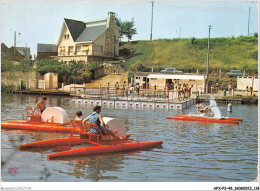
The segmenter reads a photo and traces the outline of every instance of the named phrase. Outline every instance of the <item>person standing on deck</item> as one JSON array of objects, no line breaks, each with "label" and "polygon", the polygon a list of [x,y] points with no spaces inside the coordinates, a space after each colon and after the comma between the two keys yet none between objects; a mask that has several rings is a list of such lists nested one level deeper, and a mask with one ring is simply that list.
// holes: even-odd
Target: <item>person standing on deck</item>
[{"label": "person standing on deck", "polygon": [[108,82],[107,85],[106,89],[107,95],[109,99],[109,87],[110,89],[109,84]]},{"label": "person standing on deck", "polygon": [[93,134],[100,134],[100,131],[103,135],[108,134],[109,134],[113,137],[119,140],[121,139],[116,133],[107,126],[105,124],[103,120],[101,114],[100,116],[101,110],[101,106],[97,105],[96,105],[93,109],[94,112],[86,118],[84,119],[82,123],[84,128],[87,129],[86,123],[88,122],[91,123],[96,124],[98,127],[98,129],[91,127],[91,125],[90,124],[89,131]]},{"label": "person standing on deck", "polygon": [[254,88],[250,87],[250,91],[251,97],[253,94],[253,89]]},{"label": "person standing on deck", "polygon": [[228,85],[229,97],[231,95],[232,91],[232,85],[230,84]]},{"label": "person standing on deck", "polygon": [[249,88],[250,87],[246,86],[246,91],[248,97]]},{"label": "person standing on deck", "polygon": [[119,85],[119,83],[117,81],[114,87],[115,87],[115,91],[116,97],[118,95]]},{"label": "person standing on deck", "polygon": [[42,113],[46,108],[45,104],[47,99],[47,97],[42,97],[40,101],[37,103],[33,109],[33,114],[38,106],[39,107],[41,112]]}]

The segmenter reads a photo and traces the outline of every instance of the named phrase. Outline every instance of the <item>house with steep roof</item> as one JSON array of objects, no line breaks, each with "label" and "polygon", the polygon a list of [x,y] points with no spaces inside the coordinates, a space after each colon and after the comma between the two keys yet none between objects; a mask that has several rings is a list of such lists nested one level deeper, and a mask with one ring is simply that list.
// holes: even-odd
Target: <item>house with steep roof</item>
[{"label": "house with steep roof", "polygon": [[80,21],[64,18],[64,21],[62,27],[57,45],[58,49],[58,60],[69,63],[73,61],[88,63],[96,61],[101,61],[110,60],[119,55],[119,28],[115,24],[115,13],[109,11],[107,19],[95,21],[86,22]]},{"label": "house with steep roof", "polygon": [[25,59],[30,59],[31,58],[30,55],[30,48],[28,47],[16,47],[16,50],[23,56],[24,56]]},{"label": "house with steep roof", "polygon": [[57,45],[53,44],[46,44],[38,43],[37,46],[37,59],[42,59],[49,58],[53,56],[57,56],[58,54],[58,49]]},{"label": "house with steep roof", "polygon": [[20,54],[20,52],[16,49],[15,48],[15,53],[14,55],[14,50],[13,46],[9,48],[3,43],[1,43],[1,56],[4,57],[5,57],[5,59],[12,61],[20,61],[24,59],[24,56]]}]

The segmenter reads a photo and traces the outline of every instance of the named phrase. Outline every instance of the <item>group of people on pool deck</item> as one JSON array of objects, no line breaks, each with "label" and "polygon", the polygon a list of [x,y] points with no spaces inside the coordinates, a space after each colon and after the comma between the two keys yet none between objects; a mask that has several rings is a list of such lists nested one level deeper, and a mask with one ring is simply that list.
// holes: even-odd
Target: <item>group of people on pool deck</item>
[{"label": "group of people on pool deck", "polygon": [[[96,124],[98,127],[98,129],[90,126],[89,129],[90,132],[94,134],[100,134],[100,132],[104,135],[109,134],[113,137],[117,139],[121,139],[114,131],[107,126],[105,124],[100,114],[101,110],[101,106],[96,105],[93,109],[94,112],[90,115],[82,121],[82,112],[77,110],[75,120],[80,121],[82,122],[83,126],[86,130],[87,129],[86,126],[87,122],[91,123],[92,124]],[[41,99],[36,105],[33,109],[33,112],[35,112],[36,108],[39,107],[42,114],[46,107],[45,105],[47,98],[48,97],[42,97]]]},{"label": "group of people on pool deck", "polygon": [[204,109],[203,103],[205,103],[201,100],[197,101],[197,103],[195,107],[196,107],[196,109],[197,113],[204,114],[208,114],[210,116],[214,115],[211,111],[210,106],[206,106]]}]

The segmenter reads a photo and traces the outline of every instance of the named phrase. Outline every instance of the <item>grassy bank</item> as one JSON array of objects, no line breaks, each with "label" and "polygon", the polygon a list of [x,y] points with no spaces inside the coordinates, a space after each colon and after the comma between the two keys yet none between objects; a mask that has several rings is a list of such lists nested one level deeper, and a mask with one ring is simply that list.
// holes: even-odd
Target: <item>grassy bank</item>
[{"label": "grassy bank", "polygon": [[[134,41],[122,44],[121,49],[126,49],[130,50],[130,55],[124,55],[128,60],[125,65],[130,68],[130,64],[141,63],[146,67],[162,68],[169,67],[174,67],[186,72],[200,70],[200,72],[205,70],[207,61],[207,53],[208,39],[162,39],[151,41]],[[210,70],[221,69],[227,71],[233,69],[245,70],[252,72],[258,70],[258,37],[250,36],[252,37],[224,38],[214,38],[210,39]]]},{"label": "grassy bank", "polygon": [[12,93],[13,91],[12,85],[1,84],[1,93]]}]

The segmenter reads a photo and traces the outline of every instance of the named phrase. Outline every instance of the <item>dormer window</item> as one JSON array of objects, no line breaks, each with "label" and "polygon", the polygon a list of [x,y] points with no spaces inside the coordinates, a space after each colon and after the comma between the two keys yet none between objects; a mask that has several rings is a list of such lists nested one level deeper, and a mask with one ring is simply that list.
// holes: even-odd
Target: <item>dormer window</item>
[{"label": "dormer window", "polygon": [[65,35],[64,34],[64,39],[69,39],[69,34]]}]

